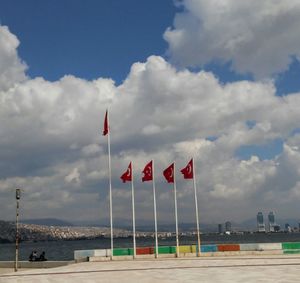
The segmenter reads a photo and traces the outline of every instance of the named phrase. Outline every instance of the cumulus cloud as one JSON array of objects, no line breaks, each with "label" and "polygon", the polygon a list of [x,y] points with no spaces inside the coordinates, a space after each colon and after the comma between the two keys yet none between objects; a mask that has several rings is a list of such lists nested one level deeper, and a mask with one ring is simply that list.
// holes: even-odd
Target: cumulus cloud
[{"label": "cumulus cloud", "polygon": [[267,77],[285,71],[293,59],[299,60],[300,50],[299,28],[300,20],[300,3],[296,0],[287,1],[269,0],[239,1],[231,0],[215,1],[207,0],[184,0],[179,2],[185,11],[177,13],[174,22],[174,27],[166,30],[164,37],[169,44],[169,53],[173,61],[183,66],[201,66],[213,62],[225,63],[229,62],[234,70],[239,73],[251,73],[258,78]]},{"label": "cumulus cloud", "polygon": [[[222,217],[238,220],[249,218],[264,206],[272,209],[282,203],[283,195],[292,212],[297,210],[299,198],[299,172],[294,168],[300,168],[299,148],[300,140],[295,133],[300,121],[300,113],[298,109],[300,94],[295,93],[282,98],[275,96],[276,90],[272,82],[255,82],[245,81],[223,84],[211,73],[202,71],[195,73],[185,70],[179,71],[160,56],[150,56],[146,62],[134,63],[125,81],[117,87],[112,80],[100,78],[93,81],[89,81],[71,76],[66,76],[55,82],[49,82],[42,78],[28,78],[21,80],[15,76],[10,77],[6,89],[1,91],[0,117],[1,121],[0,136],[0,194],[3,204],[0,208],[0,214],[7,219],[13,214],[13,192],[16,187],[22,187],[22,214],[24,218],[41,217],[63,217],[70,220],[75,219],[102,222],[108,221],[108,201],[106,139],[101,134],[105,109],[109,106],[110,114],[114,217],[131,219],[130,190],[127,185],[121,183],[120,176],[132,160],[135,174],[137,221],[151,221],[153,217],[151,186],[140,182],[141,170],[150,159],[155,159],[157,178],[157,190],[159,219],[166,222],[173,218],[173,191],[163,179],[161,172],[175,159],[179,168],[183,167],[192,155],[196,158],[201,219],[212,221],[223,221]],[[284,151],[268,161],[254,155],[247,160],[241,159],[236,153],[241,146],[266,144],[275,139],[283,139]],[[192,183],[181,180],[178,175],[178,204],[180,221],[191,221],[194,214]],[[15,46],[11,62],[20,62]],[[0,57],[7,55],[0,53]]]},{"label": "cumulus cloud", "polygon": [[16,49],[19,45],[19,41],[16,36],[11,33],[10,32],[7,26],[0,26],[0,59],[1,57],[0,66],[0,91],[6,90],[14,85],[18,82],[23,81],[26,77],[24,72],[27,67],[25,63],[21,61],[17,55]]}]

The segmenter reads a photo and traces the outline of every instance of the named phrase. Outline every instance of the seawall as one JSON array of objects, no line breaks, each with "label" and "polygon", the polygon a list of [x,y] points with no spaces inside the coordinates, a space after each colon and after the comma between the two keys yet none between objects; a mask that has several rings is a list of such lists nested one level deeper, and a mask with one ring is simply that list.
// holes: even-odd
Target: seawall
[{"label": "seawall", "polygon": [[[257,255],[273,255],[296,254],[300,254],[300,242],[293,242],[291,243],[259,243],[237,244],[221,244],[201,245],[200,249],[201,253],[200,256],[203,257],[238,256]],[[156,251],[155,247],[137,247],[135,257],[133,248],[119,248],[113,249],[113,255],[111,255],[111,249],[78,250],[74,251],[74,258],[75,262],[92,261],[106,261],[111,259],[116,260],[143,259],[155,257]],[[194,245],[187,245],[185,246],[179,246],[178,252],[176,246],[159,246],[158,249],[157,254],[159,258],[192,257],[197,257],[198,246]]]}]

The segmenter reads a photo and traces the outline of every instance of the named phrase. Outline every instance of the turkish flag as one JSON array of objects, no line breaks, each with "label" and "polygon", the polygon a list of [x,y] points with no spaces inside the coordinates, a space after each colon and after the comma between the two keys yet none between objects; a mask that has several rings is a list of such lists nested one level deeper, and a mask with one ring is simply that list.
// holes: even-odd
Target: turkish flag
[{"label": "turkish flag", "polygon": [[184,168],[180,171],[183,175],[185,180],[186,179],[193,179],[193,160],[192,158],[185,168]]},{"label": "turkish flag", "polygon": [[170,166],[163,171],[163,174],[168,183],[174,183],[174,164],[173,162]]},{"label": "turkish flag", "polygon": [[124,172],[120,178],[122,179],[123,183],[126,183],[126,181],[132,181],[132,167],[131,162],[130,162],[128,167],[126,171],[127,172]]},{"label": "turkish flag", "polygon": [[148,181],[152,181],[153,179],[153,175],[152,160],[147,164],[142,172],[145,175],[142,178],[142,180],[143,182]]},{"label": "turkish flag", "polygon": [[103,136],[106,136],[107,135],[109,131],[108,118],[108,111],[106,110],[105,118],[104,121]]}]

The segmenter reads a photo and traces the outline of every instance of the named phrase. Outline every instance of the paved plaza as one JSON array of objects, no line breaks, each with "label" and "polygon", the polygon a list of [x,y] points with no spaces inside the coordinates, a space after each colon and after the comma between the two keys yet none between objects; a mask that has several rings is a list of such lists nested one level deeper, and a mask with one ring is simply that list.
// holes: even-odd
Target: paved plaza
[{"label": "paved plaza", "polygon": [[137,260],[133,261],[89,262],[79,263],[61,267],[48,269],[35,269],[21,270],[15,273],[4,273],[11,270],[2,270],[0,277],[0,282],[46,282],[70,282],[74,283],[89,282],[128,282],[132,283],[155,282],[254,282],[299,282],[300,272],[300,256],[286,255],[277,256],[274,255],[270,256],[254,256],[195,258]]}]

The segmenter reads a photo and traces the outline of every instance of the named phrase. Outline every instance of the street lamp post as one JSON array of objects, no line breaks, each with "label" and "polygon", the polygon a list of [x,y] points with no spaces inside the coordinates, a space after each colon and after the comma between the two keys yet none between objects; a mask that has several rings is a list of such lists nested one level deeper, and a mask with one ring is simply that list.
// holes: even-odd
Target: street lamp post
[{"label": "street lamp post", "polygon": [[15,272],[18,271],[18,266],[19,248],[19,232],[18,228],[19,216],[19,202],[21,193],[20,189],[16,189],[16,231],[15,238],[16,244],[15,249],[16,247],[15,254]]}]

